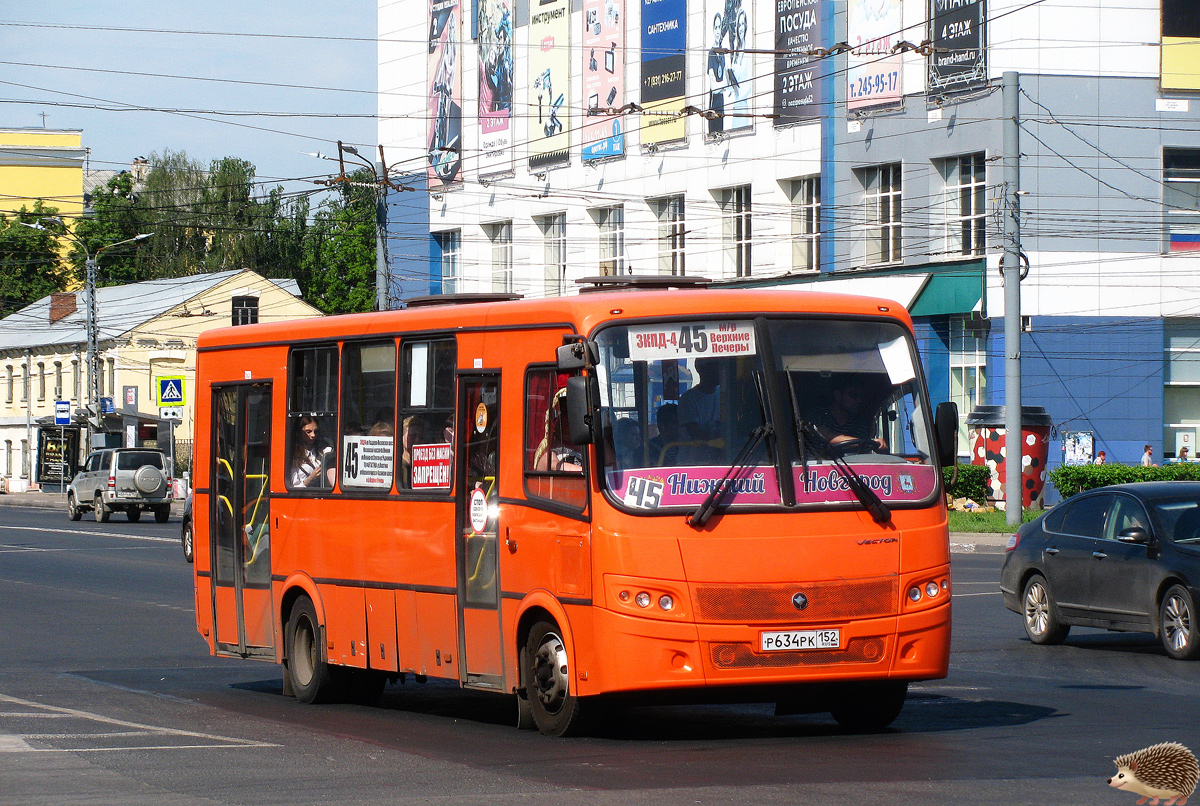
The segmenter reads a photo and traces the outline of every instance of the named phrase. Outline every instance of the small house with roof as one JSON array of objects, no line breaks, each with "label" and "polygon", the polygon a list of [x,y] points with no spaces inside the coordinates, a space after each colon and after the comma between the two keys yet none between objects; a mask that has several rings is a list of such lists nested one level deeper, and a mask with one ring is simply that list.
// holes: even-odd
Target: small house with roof
[{"label": "small house with roof", "polygon": [[[302,300],[295,280],[272,280],[248,270],[234,270],[96,289],[101,404],[98,418],[104,445],[168,445],[171,431],[184,448],[176,455],[186,455],[194,431],[193,410],[197,335],[211,328],[321,316],[321,312]],[[0,483],[9,491],[22,491],[40,483],[55,487],[76,468],[87,452],[84,423],[88,402],[86,294],[82,291],[54,293],[0,320]],[[69,425],[56,425],[56,408],[71,415]]]}]

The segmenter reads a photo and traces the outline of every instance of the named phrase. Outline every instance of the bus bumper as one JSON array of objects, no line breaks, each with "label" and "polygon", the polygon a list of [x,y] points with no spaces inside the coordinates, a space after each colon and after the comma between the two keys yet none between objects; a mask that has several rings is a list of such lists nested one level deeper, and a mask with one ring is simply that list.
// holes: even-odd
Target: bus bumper
[{"label": "bus bumper", "polygon": [[841,629],[840,649],[766,652],[759,650],[761,632],[791,629],[786,625],[762,625],[696,624],[637,618],[600,609],[594,610],[595,650],[586,679],[577,681],[580,695],[663,689],[789,685],[808,682],[887,678],[909,680],[938,679],[946,676],[950,641],[950,608],[949,603],[909,614],[830,625]]}]

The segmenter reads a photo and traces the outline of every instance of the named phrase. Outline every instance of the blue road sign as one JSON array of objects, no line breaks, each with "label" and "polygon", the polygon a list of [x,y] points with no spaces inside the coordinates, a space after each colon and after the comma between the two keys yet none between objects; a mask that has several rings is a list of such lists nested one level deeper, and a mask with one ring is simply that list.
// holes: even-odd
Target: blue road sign
[{"label": "blue road sign", "polygon": [[61,426],[71,424],[71,401],[57,400],[55,403],[55,424]]}]

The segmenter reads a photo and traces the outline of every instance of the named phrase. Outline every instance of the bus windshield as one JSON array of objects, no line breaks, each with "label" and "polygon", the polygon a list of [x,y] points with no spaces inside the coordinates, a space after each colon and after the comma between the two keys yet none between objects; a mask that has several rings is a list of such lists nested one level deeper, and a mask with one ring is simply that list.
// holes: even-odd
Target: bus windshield
[{"label": "bus windshield", "polygon": [[890,507],[927,503],[937,488],[937,470],[928,410],[909,331],[895,321],[774,318],[756,325],[754,320],[710,320],[612,326],[599,332],[600,446],[607,494],[622,506],[642,512],[696,507],[726,478],[723,507],[859,506],[849,475],[855,475]]}]

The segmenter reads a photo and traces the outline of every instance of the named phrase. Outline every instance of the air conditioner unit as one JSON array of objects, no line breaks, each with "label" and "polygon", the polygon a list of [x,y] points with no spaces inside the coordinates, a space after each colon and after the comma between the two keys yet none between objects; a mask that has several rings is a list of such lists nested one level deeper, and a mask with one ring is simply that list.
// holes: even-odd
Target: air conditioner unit
[{"label": "air conditioner unit", "polygon": [[57,385],[54,389],[54,396],[55,400],[62,400],[62,387]]}]

